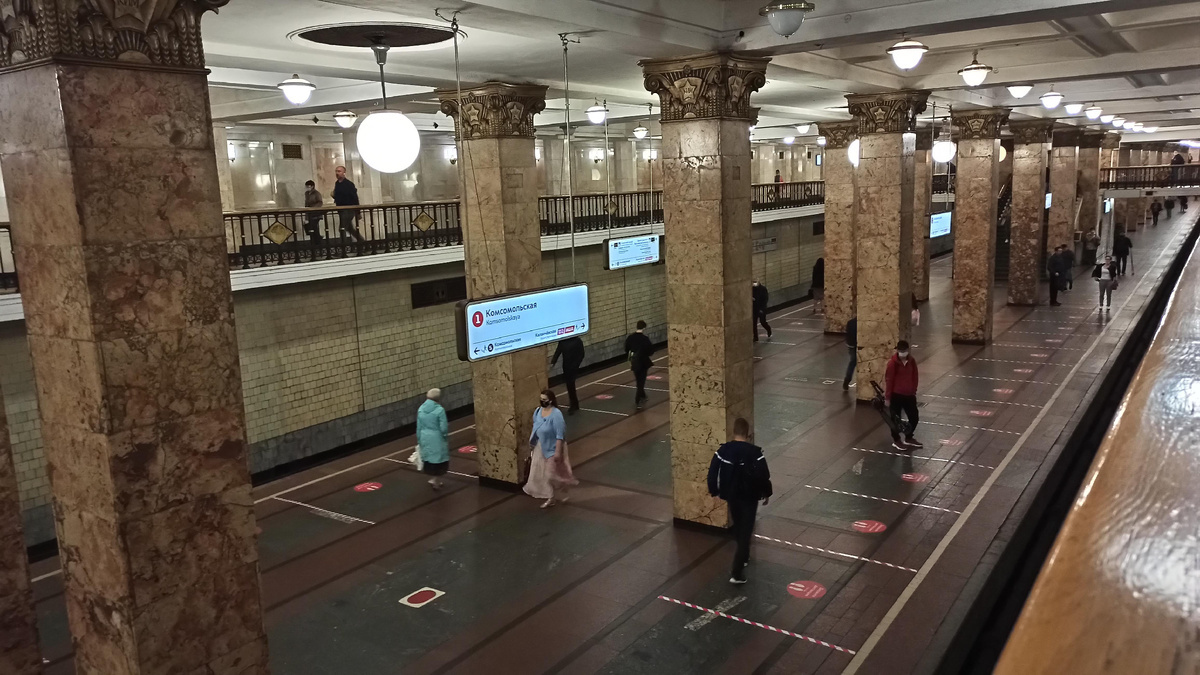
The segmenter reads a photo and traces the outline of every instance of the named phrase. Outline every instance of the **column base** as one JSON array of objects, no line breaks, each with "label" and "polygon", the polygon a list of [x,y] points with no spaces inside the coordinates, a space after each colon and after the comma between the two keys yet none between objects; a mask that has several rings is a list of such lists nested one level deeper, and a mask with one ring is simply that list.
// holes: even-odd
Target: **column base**
[{"label": "column base", "polygon": [[479,486],[514,493],[521,493],[523,488],[521,484],[483,476],[478,476]]},{"label": "column base", "polygon": [[680,529],[696,531],[714,535],[732,537],[732,529],[704,523],[699,523],[675,517],[673,520],[673,526]]},{"label": "column base", "polygon": [[1006,304],[1011,307],[1038,307],[1043,303],[1035,302],[1029,303],[1008,301]]},{"label": "column base", "polygon": [[980,346],[986,346],[989,341],[981,339],[952,338],[952,344],[958,344]]}]

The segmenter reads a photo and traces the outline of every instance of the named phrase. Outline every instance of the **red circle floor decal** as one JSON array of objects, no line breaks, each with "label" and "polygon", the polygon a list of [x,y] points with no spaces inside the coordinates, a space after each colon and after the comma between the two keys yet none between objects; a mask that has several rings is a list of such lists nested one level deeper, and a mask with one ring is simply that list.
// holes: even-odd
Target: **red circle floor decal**
[{"label": "red circle floor decal", "polygon": [[814,581],[805,580],[793,582],[787,586],[788,593],[795,597],[803,599],[817,599],[823,597],[826,593],[827,589],[821,584]]},{"label": "red circle floor decal", "polygon": [[457,452],[464,454],[469,454],[477,452],[477,447],[474,445],[466,445],[459,448]]},{"label": "red circle floor decal", "polygon": [[614,397],[613,396],[609,394],[600,394],[595,397],[599,400],[610,400]]},{"label": "red circle floor decal", "polygon": [[377,482],[366,482],[355,486],[354,490],[358,492],[370,492],[378,490],[383,487],[381,483]]},{"label": "red circle floor decal", "polygon": [[658,381],[662,380],[662,377],[658,375],[648,375],[646,379],[654,381]]},{"label": "red circle floor decal", "polygon": [[930,477],[928,475],[920,473],[907,473],[900,475],[903,481],[915,483],[923,483],[929,481]]},{"label": "red circle floor decal", "polygon": [[873,520],[861,520],[853,522],[852,528],[858,532],[867,533],[879,533],[884,531],[888,528],[884,523]]}]

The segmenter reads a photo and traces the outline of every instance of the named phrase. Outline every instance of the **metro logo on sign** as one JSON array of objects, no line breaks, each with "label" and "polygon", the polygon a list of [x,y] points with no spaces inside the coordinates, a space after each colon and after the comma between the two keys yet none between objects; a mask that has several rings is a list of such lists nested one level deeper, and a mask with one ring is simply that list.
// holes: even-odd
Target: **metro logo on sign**
[{"label": "metro logo on sign", "polygon": [[558,330],[558,335],[564,335],[569,334],[574,332],[575,326],[571,326],[563,327]]},{"label": "metro logo on sign", "polygon": [[481,327],[484,322],[484,318],[482,312],[475,312],[472,316],[472,324],[476,327]]}]

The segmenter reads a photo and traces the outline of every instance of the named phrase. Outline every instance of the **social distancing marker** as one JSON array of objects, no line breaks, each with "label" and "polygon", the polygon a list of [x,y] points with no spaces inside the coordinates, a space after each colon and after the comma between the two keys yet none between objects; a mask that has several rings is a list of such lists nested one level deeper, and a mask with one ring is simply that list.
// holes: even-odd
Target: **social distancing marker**
[{"label": "social distancing marker", "polygon": [[873,496],[810,485],[805,484],[804,487],[817,490],[838,494],[892,503],[923,508],[951,513],[960,514],[960,511],[934,506],[911,502]]},{"label": "social distancing marker", "polygon": [[1035,371],[1033,369],[1023,368],[1012,369],[1014,373],[1023,374],[1031,374]]},{"label": "social distancing marker", "polygon": [[353,489],[357,492],[372,492],[380,489],[383,487],[381,483],[377,482],[367,482],[356,485]]},{"label": "social distancing marker", "polygon": [[827,590],[825,586],[817,582],[808,580],[791,582],[787,587],[787,592],[794,597],[802,599],[818,599],[822,597],[826,594]]},{"label": "social distancing marker", "polygon": [[1050,354],[1046,353],[1031,353],[1030,356],[1036,358],[1048,358]]},{"label": "social distancing marker", "polygon": [[1048,338],[1044,342],[1055,344],[1060,344],[1064,341],[1060,339]]},{"label": "social distancing marker", "polygon": [[859,520],[852,523],[852,528],[856,531],[863,533],[874,534],[886,531],[887,527],[884,523],[874,520]]},{"label": "social distancing marker", "polygon": [[976,410],[972,409],[974,410],[970,410],[970,414],[974,416],[981,417],[990,417],[993,415],[993,411],[987,410]]},{"label": "social distancing marker", "polygon": [[462,454],[472,454],[477,453],[477,446],[473,445],[466,445],[458,448],[458,452]]},{"label": "social distancing marker", "polygon": [[1016,392],[1014,389],[1006,388],[994,388],[992,392],[1003,395],[1010,395]]},{"label": "social distancing marker", "polygon": [[921,420],[921,425],[929,425],[950,427],[980,431],[1012,435],[1021,435],[1021,433],[1012,431],[979,427],[944,423],[932,422]]},{"label": "social distancing marker", "polygon": [[400,603],[413,608],[420,608],[426,605],[445,594],[445,592],[428,587],[424,587],[399,600]]},{"label": "social distancing marker", "polygon": [[801,634],[728,614],[722,611],[715,610],[665,596],[659,595],[658,599],[670,602],[693,609],[705,612],[741,623],[753,626],[813,643],[844,653],[855,655],[855,651]]},{"label": "social distancing marker", "polygon": [[[798,548],[814,551],[828,555],[842,558],[851,559],[915,573],[915,569],[851,554],[829,550],[824,548],[807,545],[766,536],[755,534],[756,538]],[[878,522],[876,521],[861,521],[864,522]]]},{"label": "social distancing marker", "polygon": [[599,400],[610,400],[614,398],[612,395],[608,394],[600,394],[595,396],[595,398]]},{"label": "social distancing marker", "polygon": [[916,483],[924,483],[930,481],[930,476],[922,473],[905,473],[901,475],[901,479],[907,482]]},{"label": "social distancing marker", "polygon": [[656,381],[660,381],[663,379],[662,376],[656,375],[648,375],[647,378],[649,380]]},{"label": "social distancing marker", "polygon": [[[719,617],[716,613],[704,613],[703,615],[685,625],[684,628],[693,632],[698,631]],[[717,604],[715,609],[719,612],[727,612],[731,610],[739,604],[747,599],[745,596],[738,596],[733,598],[729,598]]]},{"label": "social distancing marker", "polygon": [[[931,456],[916,455],[909,453],[903,453],[862,448],[854,448],[857,450],[870,453],[891,455],[916,460],[937,461],[952,464],[957,464],[986,469],[994,469],[995,467],[967,462],[961,460],[940,458]],[[941,442],[945,445],[962,445],[961,441],[956,440],[951,443],[948,439]]]}]

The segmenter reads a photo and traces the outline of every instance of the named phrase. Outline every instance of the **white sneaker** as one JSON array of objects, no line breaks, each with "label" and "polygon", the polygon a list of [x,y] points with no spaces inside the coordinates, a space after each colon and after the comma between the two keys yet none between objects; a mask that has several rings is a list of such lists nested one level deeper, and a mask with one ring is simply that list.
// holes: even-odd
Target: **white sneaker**
[{"label": "white sneaker", "polygon": [[740,579],[736,577],[731,577],[728,582],[735,585],[741,585],[747,583],[747,579],[743,578]]}]

